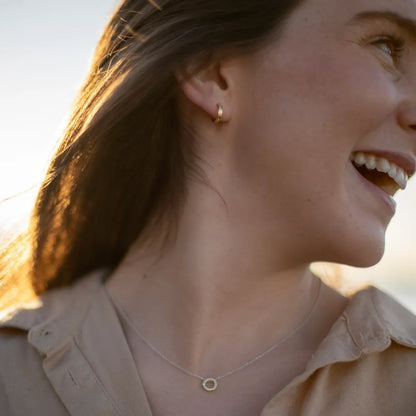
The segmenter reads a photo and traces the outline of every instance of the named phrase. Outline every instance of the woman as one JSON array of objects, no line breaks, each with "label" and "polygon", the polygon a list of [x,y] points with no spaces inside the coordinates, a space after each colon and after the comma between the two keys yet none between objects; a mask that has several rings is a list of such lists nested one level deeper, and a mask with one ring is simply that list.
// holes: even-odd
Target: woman
[{"label": "woman", "polygon": [[366,289],[348,299],[324,284],[308,269],[312,261],[328,261],[370,267],[383,255],[385,230],[396,208],[392,196],[415,172],[416,138],[416,6],[412,0],[288,1],[124,0],[114,14],[100,42],[90,72],[36,202],[28,237],[5,250],[4,259],[25,248],[29,255],[3,269],[10,288],[20,282],[16,275],[29,277],[40,300],[11,307],[2,314],[0,337],[0,399],[2,414],[13,415],[394,415],[414,415],[416,408],[416,317],[375,287]]}]

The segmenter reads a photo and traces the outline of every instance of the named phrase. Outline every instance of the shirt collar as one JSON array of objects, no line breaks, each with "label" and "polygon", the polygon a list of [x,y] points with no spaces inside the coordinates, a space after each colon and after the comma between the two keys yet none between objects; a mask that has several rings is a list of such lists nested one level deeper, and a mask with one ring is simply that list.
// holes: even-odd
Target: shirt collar
[{"label": "shirt collar", "polygon": [[93,295],[101,288],[104,277],[107,273],[102,270],[93,272],[77,282],[73,286],[66,288],[59,288],[46,293],[39,298],[32,301],[21,304],[14,305],[2,312],[0,316],[0,327],[9,327],[29,331],[29,342],[37,348],[40,353],[45,354],[58,347],[66,340],[73,335],[85,316],[90,305]]},{"label": "shirt collar", "polygon": [[344,312],[348,322],[348,327],[352,337],[363,352],[371,349],[372,340],[392,340],[404,346],[412,348],[416,348],[416,317],[408,310],[393,298],[384,292],[370,285],[369,287],[356,293],[351,300],[350,304]]},{"label": "shirt collar", "polygon": [[305,379],[318,369],[337,362],[354,361],[366,354],[381,352],[390,347],[392,341],[410,348],[416,348],[416,316],[387,294],[372,286],[368,287],[353,294],[343,313],[333,326],[309,361],[305,371],[299,378]]},{"label": "shirt collar", "polygon": [[[393,298],[375,287],[369,286],[353,295],[342,315],[336,322],[321,344],[311,361],[316,365],[329,361],[350,360],[358,357],[362,354],[385,350],[394,341],[406,347],[416,348],[416,317]],[[109,270],[100,270],[92,273],[68,288],[58,289],[47,293],[39,299],[29,303],[17,305],[5,310],[0,316],[0,327],[12,327],[29,331],[29,341],[42,353],[46,353],[57,347],[66,339],[72,336],[84,318],[91,303],[91,299],[102,287],[104,279],[108,276]],[[334,343],[345,346],[334,350]]]}]

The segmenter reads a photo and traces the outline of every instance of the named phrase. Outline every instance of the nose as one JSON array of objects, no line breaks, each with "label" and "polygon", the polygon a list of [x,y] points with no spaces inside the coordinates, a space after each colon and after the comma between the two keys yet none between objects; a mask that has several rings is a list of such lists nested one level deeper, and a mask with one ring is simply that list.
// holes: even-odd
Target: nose
[{"label": "nose", "polygon": [[409,146],[408,150],[416,161],[416,77],[412,77],[412,79],[402,80],[401,89],[401,98],[398,105],[397,121],[403,131],[407,133],[403,136],[407,136],[405,140]]},{"label": "nose", "polygon": [[405,107],[399,112],[398,121],[402,129],[409,133],[405,135],[409,137],[408,138],[410,147],[409,149],[413,155],[414,158],[416,158],[416,102],[412,105],[409,104]]},{"label": "nose", "polygon": [[410,132],[414,132],[416,137],[416,96],[414,100],[412,103],[408,102],[407,104],[403,106],[399,112],[398,119],[398,121],[400,125],[403,129],[408,131]]},{"label": "nose", "polygon": [[400,90],[401,99],[399,101],[397,118],[401,128],[411,133],[415,133],[415,139],[416,137],[416,77],[410,77],[402,80]]}]

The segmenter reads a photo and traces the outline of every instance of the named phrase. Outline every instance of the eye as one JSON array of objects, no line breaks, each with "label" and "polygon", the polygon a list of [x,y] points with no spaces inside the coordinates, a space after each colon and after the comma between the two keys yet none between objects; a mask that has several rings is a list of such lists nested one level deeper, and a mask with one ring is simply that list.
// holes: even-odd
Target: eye
[{"label": "eye", "polygon": [[371,44],[377,47],[384,53],[390,57],[396,64],[402,56],[405,46],[405,42],[403,38],[391,35],[384,35],[378,37],[371,42]]}]

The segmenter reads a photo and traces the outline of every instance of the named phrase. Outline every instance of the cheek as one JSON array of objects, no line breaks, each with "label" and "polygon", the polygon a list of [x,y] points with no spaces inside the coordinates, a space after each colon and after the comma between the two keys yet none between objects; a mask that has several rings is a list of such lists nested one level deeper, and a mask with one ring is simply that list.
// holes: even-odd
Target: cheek
[{"label": "cheek", "polygon": [[397,91],[389,73],[385,71],[375,59],[359,50],[351,52],[350,48],[359,48],[354,45],[348,47],[346,51],[328,50],[320,54],[300,54],[271,57],[259,64],[255,75],[246,84],[248,88],[241,92],[243,98],[239,102],[237,137],[239,137],[236,159],[237,168],[244,182],[248,184],[259,194],[267,196],[284,193],[303,204],[307,199],[326,201],[340,199],[341,188],[344,184],[345,168],[352,150],[359,147],[362,140],[374,135],[391,116],[396,107]]},{"label": "cheek", "polygon": [[288,152],[297,153],[304,151],[312,155],[319,149],[326,152],[319,157],[324,158],[326,153],[331,159],[333,151],[343,157],[342,151],[350,152],[363,139],[376,131],[389,120],[396,109],[398,98],[397,88],[391,74],[386,71],[374,57],[360,50],[358,45],[347,45],[344,51],[325,49],[325,53],[293,56],[280,58],[278,56],[267,65],[265,72],[255,84],[256,88],[250,92],[253,102],[251,113],[257,122],[257,134],[264,134],[269,140],[263,145],[271,147],[264,150],[272,151],[276,141],[286,148]]},{"label": "cheek", "polygon": [[353,131],[363,136],[373,131],[388,120],[395,110],[398,98],[397,89],[392,74],[385,70],[374,56],[360,49],[359,45],[349,44],[342,50],[326,50],[325,54],[310,57],[306,62],[298,61],[296,67],[303,68],[302,72],[296,74],[296,78],[288,73],[288,79],[292,80],[293,95],[302,99],[297,101],[298,106],[302,101],[308,108],[303,107],[305,112],[310,115],[309,119],[312,124],[314,120],[323,122],[332,130],[342,135],[343,131]]},{"label": "cheek", "polygon": [[303,232],[304,241],[310,243],[309,238],[318,236],[321,244],[316,245],[315,257],[323,253],[327,256],[324,260],[361,265],[378,261],[382,253],[385,225],[375,221],[368,221],[369,217],[363,214],[362,207],[356,207],[353,193],[357,185],[348,170],[350,153],[379,135],[390,121],[398,102],[397,88],[390,74],[381,66],[377,60],[354,45],[322,50],[311,45],[302,53],[302,45],[292,45],[288,54],[280,54],[258,63],[256,72],[242,82],[245,87],[239,94],[237,120],[237,140],[235,165],[238,175],[263,204],[256,212],[271,220],[278,212],[297,230]]},{"label": "cheek", "polygon": [[251,155],[268,153],[278,146],[282,146],[290,152],[312,151],[321,146],[329,151],[334,150],[340,151],[343,146],[348,150],[362,139],[375,131],[390,118],[396,109],[398,98],[398,91],[392,74],[388,72],[371,52],[357,44],[337,39],[331,40],[314,37],[315,42],[303,42],[303,38],[287,39],[283,49],[277,43],[275,49],[268,50],[255,61],[241,80],[242,89],[238,94],[238,137],[245,137]]}]

